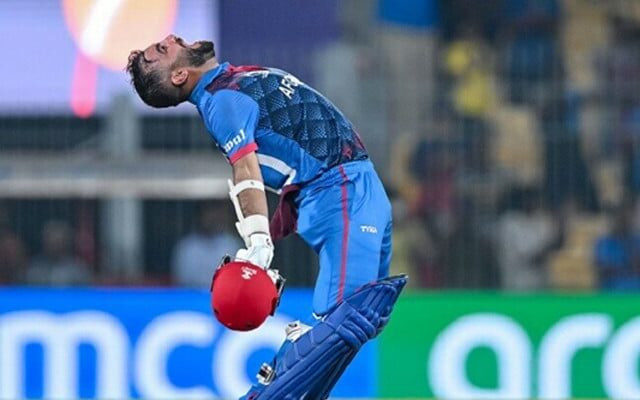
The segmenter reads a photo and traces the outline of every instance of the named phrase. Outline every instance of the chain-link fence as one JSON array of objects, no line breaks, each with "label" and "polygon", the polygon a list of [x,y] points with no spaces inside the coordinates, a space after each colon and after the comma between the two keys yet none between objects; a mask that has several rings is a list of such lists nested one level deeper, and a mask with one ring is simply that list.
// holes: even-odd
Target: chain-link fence
[{"label": "chain-link fence", "polygon": [[[248,1],[195,1],[167,2],[154,11],[123,8],[127,18],[139,18],[143,31],[147,13],[190,35],[214,37],[220,58],[236,64],[261,64],[288,70],[330,97],[352,120],[362,136],[393,200],[395,225],[393,270],[410,272],[413,284],[420,287],[501,288],[522,290],[620,288],[640,288],[637,196],[640,186],[639,136],[640,12],[634,1],[469,1],[415,2],[412,8],[392,7],[385,1],[319,1],[302,4],[280,0],[261,8]],[[115,29],[128,23],[115,17],[97,45],[89,40],[87,12],[70,2],[4,1],[0,31],[12,44],[1,64],[0,141],[0,281],[11,284],[182,284],[206,286],[209,276],[196,280],[181,277],[180,248],[202,239],[211,253],[204,263],[212,268],[224,252],[233,252],[238,244],[225,187],[230,169],[219,154],[195,111],[186,106],[167,113],[146,110],[135,98],[118,63],[113,61],[119,52]],[[300,238],[291,238],[276,246],[276,263],[294,285],[313,285],[317,258]],[[148,30],[167,31],[150,22]]]}]

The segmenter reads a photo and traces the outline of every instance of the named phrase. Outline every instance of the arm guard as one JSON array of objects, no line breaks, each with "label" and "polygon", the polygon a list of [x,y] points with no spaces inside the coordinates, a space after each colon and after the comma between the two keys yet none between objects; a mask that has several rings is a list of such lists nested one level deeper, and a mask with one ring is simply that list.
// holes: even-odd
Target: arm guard
[{"label": "arm guard", "polygon": [[233,204],[238,220],[235,225],[238,232],[244,241],[247,247],[251,245],[250,236],[256,233],[261,233],[269,235],[269,220],[265,215],[256,214],[244,217],[239,201],[238,196],[242,191],[249,189],[256,189],[264,192],[264,185],[261,181],[255,180],[243,180],[234,185],[232,181],[228,179],[229,191],[229,195]]}]

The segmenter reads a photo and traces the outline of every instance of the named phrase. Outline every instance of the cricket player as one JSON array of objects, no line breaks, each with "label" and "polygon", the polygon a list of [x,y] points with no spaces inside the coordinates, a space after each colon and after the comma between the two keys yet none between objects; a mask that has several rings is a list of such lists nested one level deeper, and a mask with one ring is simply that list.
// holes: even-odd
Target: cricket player
[{"label": "cricket player", "polygon": [[[196,107],[211,137],[230,163],[233,177],[230,194],[238,215],[238,230],[246,245],[235,256],[267,270],[274,255],[273,241],[296,231],[318,254],[320,267],[313,295],[313,312],[320,320],[314,327],[304,326],[282,348],[272,366],[275,370],[247,393],[245,399],[324,399],[361,345],[380,332],[404,283],[403,279],[387,280],[391,255],[391,207],[383,186],[353,125],[327,98],[289,73],[277,69],[254,66],[238,66],[217,62],[213,42],[200,40],[190,45],[176,35],[171,35],[145,49],[131,51],[127,69],[137,93],[147,105],[158,108],[174,106],[187,101]],[[269,223],[265,188],[280,193],[280,204]]]}]

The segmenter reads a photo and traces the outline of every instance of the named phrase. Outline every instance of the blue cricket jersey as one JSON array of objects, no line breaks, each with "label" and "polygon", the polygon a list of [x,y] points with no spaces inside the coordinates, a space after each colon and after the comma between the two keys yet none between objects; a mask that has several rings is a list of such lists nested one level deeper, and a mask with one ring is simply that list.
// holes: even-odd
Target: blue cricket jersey
[{"label": "blue cricket jersey", "polygon": [[252,151],[256,151],[265,185],[275,191],[279,191],[285,186],[291,184],[303,186],[331,168],[346,162],[369,159],[366,149],[351,123],[328,99],[290,74],[281,70],[256,66],[234,66],[224,63],[204,74],[192,92],[189,100],[196,106],[209,133],[231,164]]}]

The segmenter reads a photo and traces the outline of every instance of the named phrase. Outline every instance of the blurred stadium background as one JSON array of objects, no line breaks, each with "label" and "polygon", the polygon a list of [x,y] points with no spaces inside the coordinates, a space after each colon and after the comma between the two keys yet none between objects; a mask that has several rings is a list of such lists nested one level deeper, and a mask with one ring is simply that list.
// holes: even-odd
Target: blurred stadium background
[{"label": "blurred stadium background", "polygon": [[232,398],[242,394],[258,367],[282,341],[284,321],[305,317],[317,266],[313,254],[295,237],[278,244],[274,263],[289,280],[280,313],[257,332],[240,335],[225,331],[210,318],[207,293],[211,272],[221,256],[238,248],[225,182],[230,170],[215,149],[194,110],[187,106],[161,112],[149,110],[134,96],[123,70],[128,52],[174,31],[189,40],[213,38],[220,59],[237,64],[262,64],[288,70],[329,96],[359,128],[393,201],[395,220],[393,271],[410,273],[412,290],[403,297],[385,334],[362,352],[336,388],[335,396],[349,398],[640,398],[640,170],[640,0],[268,0],[4,0],[0,2],[0,208],[0,399],[39,398]]}]

